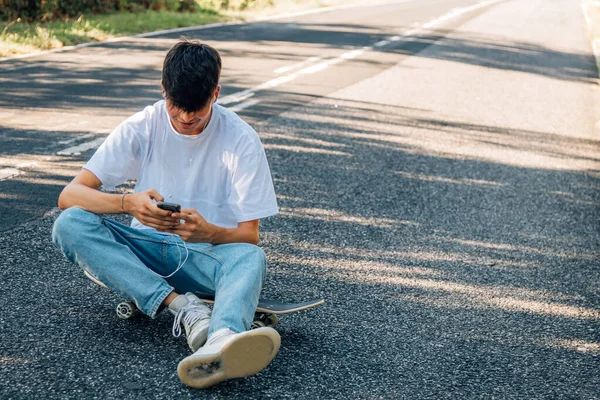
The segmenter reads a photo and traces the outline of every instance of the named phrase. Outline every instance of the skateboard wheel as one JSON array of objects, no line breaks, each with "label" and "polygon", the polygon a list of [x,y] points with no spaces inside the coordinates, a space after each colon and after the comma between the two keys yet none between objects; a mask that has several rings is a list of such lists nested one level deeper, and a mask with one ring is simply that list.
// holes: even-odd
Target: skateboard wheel
[{"label": "skateboard wheel", "polygon": [[277,315],[273,314],[272,314],[263,318],[263,319],[265,326],[273,328],[278,324],[278,319]]},{"label": "skateboard wheel", "polygon": [[250,330],[259,328],[264,327],[266,326],[264,322],[260,320],[254,320],[252,324]]},{"label": "skateboard wheel", "polygon": [[117,305],[116,310],[117,316],[122,319],[129,319],[135,316],[138,310],[134,303],[130,302],[122,302]]}]

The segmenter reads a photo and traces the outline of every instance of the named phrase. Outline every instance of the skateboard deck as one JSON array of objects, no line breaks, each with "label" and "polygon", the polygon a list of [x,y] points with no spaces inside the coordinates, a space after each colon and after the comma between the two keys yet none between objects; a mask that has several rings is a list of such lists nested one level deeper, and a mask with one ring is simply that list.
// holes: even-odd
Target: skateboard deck
[{"label": "skateboard deck", "polygon": [[[268,326],[275,326],[278,321],[277,315],[281,315],[300,311],[312,308],[324,304],[324,299],[315,299],[301,302],[289,303],[275,300],[260,298],[256,309],[256,313],[253,327]],[[122,302],[117,305],[117,315],[123,319],[129,319],[139,312],[133,302]],[[203,293],[195,294],[204,302],[214,305],[214,295]],[[108,289],[106,285],[84,270],[85,276],[92,281],[102,287]]]},{"label": "skateboard deck", "polygon": [[[288,303],[276,300],[261,298],[260,297],[256,310],[258,312],[279,315],[300,311],[315,307],[324,304],[324,299],[316,299],[293,303]],[[206,294],[200,293],[196,295],[204,302],[212,304],[214,303],[214,296]]]}]

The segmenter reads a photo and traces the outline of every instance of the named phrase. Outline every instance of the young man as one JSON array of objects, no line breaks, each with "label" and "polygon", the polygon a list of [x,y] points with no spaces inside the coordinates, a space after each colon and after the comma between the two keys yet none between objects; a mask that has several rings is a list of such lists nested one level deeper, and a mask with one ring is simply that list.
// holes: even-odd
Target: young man
[{"label": "young man", "polygon": [[[205,388],[227,379],[255,374],[268,365],[279,350],[280,337],[272,327],[249,330],[266,272],[266,257],[257,245],[259,238],[259,219],[276,214],[278,210],[271,176],[263,148],[256,132],[235,114],[216,104],[220,89],[221,60],[217,51],[208,45],[183,40],[176,44],[168,53],[164,61],[162,78],[163,100],[130,117],[116,128],[59,197],[58,206],[65,211],[56,220],[53,231],[54,241],[67,257],[118,294],[133,301],[141,311],[153,318],[165,307],[175,316],[173,334],[179,336],[183,324],[189,346],[194,353],[179,363],[178,374],[183,383],[192,387]],[[103,192],[98,188],[111,189],[129,179],[136,179],[135,192],[122,195]],[[98,215],[126,213],[134,217],[130,227]],[[212,311],[193,293],[214,293],[215,301]],[[182,204],[181,212],[166,211],[156,205],[161,201]]]}]

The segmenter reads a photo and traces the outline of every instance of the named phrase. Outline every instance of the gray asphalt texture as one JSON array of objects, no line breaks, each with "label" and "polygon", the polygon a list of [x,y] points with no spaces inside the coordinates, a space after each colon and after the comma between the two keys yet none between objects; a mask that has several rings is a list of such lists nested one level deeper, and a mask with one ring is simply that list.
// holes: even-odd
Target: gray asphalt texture
[{"label": "gray asphalt texture", "polygon": [[[281,210],[281,215],[261,221],[262,245],[269,258],[269,274],[262,296],[291,301],[324,296],[325,306],[282,317],[278,329],[282,338],[281,350],[271,365],[256,376],[224,383],[208,391],[190,390],[178,382],[176,364],[189,353],[184,340],[171,337],[172,317],[163,313],[156,319],[119,320],[113,311],[120,298],[92,284],[54,248],[49,237],[55,213],[34,219],[0,233],[0,274],[3,308],[0,319],[0,399],[115,399],[181,398],[400,399],[600,399],[600,276],[600,177],[598,136],[586,135],[595,121],[577,121],[563,130],[569,104],[548,111],[546,131],[534,130],[536,110],[525,112],[532,119],[522,122],[519,115],[495,124],[485,120],[504,111],[469,92],[498,71],[513,74],[500,84],[516,104],[526,98],[514,86],[543,84],[547,89],[546,102],[563,83],[588,89],[595,72],[589,53],[571,57],[547,50],[523,63],[524,50],[498,52],[459,43],[455,38],[489,26],[502,15],[509,18],[524,9],[573,16],[568,0],[549,4],[532,0],[502,4],[456,31],[420,37],[424,45],[418,56],[385,68],[289,107],[265,120],[249,112],[267,150]],[[396,93],[396,83],[410,93],[412,84],[405,76],[415,76],[429,70],[437,88],[431,99],[420,101]],[[473,79],[453,104],[436,104],[456,83],[456,75]],[[470,115],[458,117],[460,102],[470,103]],[[396,57],[411,57],[403,48],[388,51]],[[86,155],[72,158],[73,169]]]}]

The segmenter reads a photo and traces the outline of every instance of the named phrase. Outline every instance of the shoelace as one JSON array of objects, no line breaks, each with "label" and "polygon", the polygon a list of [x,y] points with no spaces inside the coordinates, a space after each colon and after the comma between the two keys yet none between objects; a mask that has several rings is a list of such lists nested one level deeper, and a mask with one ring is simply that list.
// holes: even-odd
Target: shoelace
[{"label": "shoelace", "polygon": [[180,336],[182,332],[181,327],[182,319],[183,317],[183,323],[191,327],[196,322],[203,319],[210,318],[210,312],[204,307],[200,306],[195,302],[190,302],[180,309],[176,315],[173,325],[172,332],[173,336],[178,337]]}]

